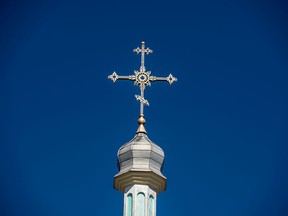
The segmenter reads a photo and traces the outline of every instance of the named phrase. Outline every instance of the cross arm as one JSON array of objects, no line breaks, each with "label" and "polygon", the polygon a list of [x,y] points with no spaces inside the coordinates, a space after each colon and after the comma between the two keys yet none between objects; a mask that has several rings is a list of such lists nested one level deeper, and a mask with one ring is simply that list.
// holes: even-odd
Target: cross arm
[{"label": "cross arm", "polygon": [[167,77],[162,77],[150,76],[149,79],[151,81],[167,81],[170,85],[174,82],[178,80],[177,79],[175,76],[174,78],[172,74],[168,74],[170,75]]},{"label": "cross arm", "polygon": [[115,71],[110,75],[109,74],[108,79],[113,80],[111,81],[116,82],[118,80],[133,80],[137,79],[135,77],[135,75],[123,76],[119,76]]}]

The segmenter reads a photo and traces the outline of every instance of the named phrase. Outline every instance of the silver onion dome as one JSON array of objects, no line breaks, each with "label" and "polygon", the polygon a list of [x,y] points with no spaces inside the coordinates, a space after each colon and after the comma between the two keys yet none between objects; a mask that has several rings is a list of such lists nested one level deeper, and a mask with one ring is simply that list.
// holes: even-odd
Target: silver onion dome
[{"label": "silver onion dome", "polygon": [[147,135],[142,122],[146,123],[138,120],[139,126],[138,130],[134,138],[122,146],[118,151],[118,163],[119,173],[114,176],[114,187],[120,191],[124,191],[124,189],[130,185],[137,184],[141,184],[148,185],[158,193],[163,192],[166,188],[166,178],[161,172],[163,167],[164,159],[164,151],[157,145],[150,140]]},{"label": "silver onion dome", "polygon": [[142,171],[146,170],[147,171],[152,171],[160,175],[162,175],[161,171],[162,169],[164,158],[164,153],[162,149],[157,145],[150,140],[146,134],[142,133],[138,133],[132,140],[125,144],[119,149],[118,154],[119,171],[124,172],[127,170]]}]

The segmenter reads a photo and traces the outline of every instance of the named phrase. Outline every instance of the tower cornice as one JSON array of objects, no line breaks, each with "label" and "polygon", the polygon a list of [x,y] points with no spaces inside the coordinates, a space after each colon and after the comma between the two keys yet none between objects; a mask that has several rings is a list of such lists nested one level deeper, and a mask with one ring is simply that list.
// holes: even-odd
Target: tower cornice
[{"label": "tower cornice", "polygon": [[135,171],[129,170],[129,171],[119,174],[115,175],[114,178],[114,185],[113,187],[121,192],[124,192],[125,188],[136,184],[143,185],[147,185],[158,194],[166,190],[166,184],[167,180],[165,176],[161,175],[158,174],[152,171]]}]

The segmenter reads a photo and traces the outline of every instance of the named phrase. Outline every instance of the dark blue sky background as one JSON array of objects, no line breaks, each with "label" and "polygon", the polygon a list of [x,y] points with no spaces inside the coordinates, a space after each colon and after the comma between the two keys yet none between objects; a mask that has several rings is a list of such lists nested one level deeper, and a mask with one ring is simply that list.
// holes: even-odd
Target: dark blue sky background
[{"label": "dark blue sky background", "polygon": [[151,106],[145,111],[149,138],[162,147],[166,155],[164,173],[168,179],[167,190],[158,196],[157,215],[232,216],[288,216],[288,104],[287,100],[288,60],[288,2],[278,0],[246,1],[221,0],[187,1],[73,1],[1,1],[0,8],[0,189],[0,216],[65,216],[122,215],[123,198],[121,193],[113,189],[113,176],[117,173],[116,154],[120,146],[131,139],[136,132],[139,106],[133,95],[140,92],[131,82],[118,82],[114,84],[106,77],[114,71],[122,75],[128,75],[140,67],[140,57],[131,52],[143,40],[155,52],[146,58],[146,67],[153,75],[166,76],[171,73],[179,79],[172,87],[165,83],[155,83],[145,91]]}]

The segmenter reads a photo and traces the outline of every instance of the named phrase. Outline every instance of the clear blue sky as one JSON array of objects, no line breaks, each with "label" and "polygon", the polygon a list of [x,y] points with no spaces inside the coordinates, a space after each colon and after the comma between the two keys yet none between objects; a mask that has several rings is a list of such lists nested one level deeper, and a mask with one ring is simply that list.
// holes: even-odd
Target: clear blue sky
[{"label": "clear blue sky", "polygon": [[141,1],[34,1],[1,1],[0,8],[0,208],[0,216],[101,216],[122,215],[123,198],[121,193],[113,189],[113,176],[117,173],[116,156],[118,148],[132,138],[136,132],[139,106],[133,95],[140,92],[131,82],[118,82],[114,84],[106,77],[114,71],[122,75],[128,75],[139,69],[140,58],[131,51],[143,40],[155,52],[146,58],[146,67],[153,75],[165,76],[171,73],[178,78],[178,82],[170,86],[166,83],[155,83],[145,92],[151,106],[145,111],[149,138],[162,147],[166,154],[164,174],[168,179],[167,190],[158,196],[157,216],[194,215],[199,216],[288,216],[288,104],[287,100],[288,60],[288,4],[283,0],[253,0]]}]

